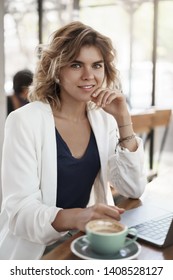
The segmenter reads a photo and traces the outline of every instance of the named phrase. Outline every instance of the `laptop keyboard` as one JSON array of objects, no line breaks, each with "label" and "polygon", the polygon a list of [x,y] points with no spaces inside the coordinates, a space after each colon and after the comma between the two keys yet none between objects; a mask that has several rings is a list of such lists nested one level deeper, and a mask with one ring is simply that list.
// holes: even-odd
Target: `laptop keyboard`
[{"label": "laptop keyboard", "polygon": [[142,236],[140,237],[144,236],[150,239],[152,239],[157,241],[159,241],[157,240],[165,242],[164,241],[168,232],[169,228],[173,218],[173,213],[170,213],[165,216],[155,219],[153,219],[137,225],[132,227],[137,229],[139,237]]}]

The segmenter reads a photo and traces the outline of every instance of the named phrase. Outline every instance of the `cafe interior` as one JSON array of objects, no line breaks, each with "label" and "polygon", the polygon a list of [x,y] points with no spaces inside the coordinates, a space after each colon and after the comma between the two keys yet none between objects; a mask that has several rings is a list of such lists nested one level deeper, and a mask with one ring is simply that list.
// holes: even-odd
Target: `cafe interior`
[{"label": "cafe interior", "polygon": [[[173,120],[172,116],[173,102],[173,42],[172,38],[173,30],[173,0],[77,0],[4,0],[0,0],[0,7],[0,115],[0,158],[2,154],[2,147],[4,132],[4,126],[7,115],[7,97],[12,94],[12,83],[13,75],[18,71],[22,69],[27,68],[34,72],[35,65],[37,61],[36,48],[39,44],[46,44],[51,33],[58,28],[71,21],[78,20],[93,27],[97,30],[111,38],[114,46],[117,52],[117,67],[120,72],[120,76],[123,90],[131,113],[134,130],[134,132],[142,138],[144,142],[145,156],[148,183],[151,184],[169,169],[173,169],[173,146],[172,142],[173,128]],[[152,249],[146,246],[141,258],[145,258],[145,253],[147,252],[146,258],[152,255],[152,258],[167,259],[173,259],[173,249],[165,252]],[[115,192],[114,196],[116,201],[124,203],[121,198]],[[67,254],[64,258],[70,258]],[[47,260],[53,257],[48,256]]]}]

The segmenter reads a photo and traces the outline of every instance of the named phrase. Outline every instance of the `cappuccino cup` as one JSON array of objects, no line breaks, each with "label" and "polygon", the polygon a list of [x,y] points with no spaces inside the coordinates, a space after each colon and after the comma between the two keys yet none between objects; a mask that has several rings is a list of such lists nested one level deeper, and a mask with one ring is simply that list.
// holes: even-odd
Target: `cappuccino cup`
[{"label": "cappuccino cup", "polygon": [[[133,228],[129,229],[128,227],[113,219],[96,219],[98,220],[93,220],[89,221],[86,225],[86,235],[87,241],[92,250],[99,254],[114,254],[120,251],[123,247],[127,246],[133,242],[137,239],[137,233],[136,229]],[[132,234],[134,238],[126,238],[128,234]]]}]

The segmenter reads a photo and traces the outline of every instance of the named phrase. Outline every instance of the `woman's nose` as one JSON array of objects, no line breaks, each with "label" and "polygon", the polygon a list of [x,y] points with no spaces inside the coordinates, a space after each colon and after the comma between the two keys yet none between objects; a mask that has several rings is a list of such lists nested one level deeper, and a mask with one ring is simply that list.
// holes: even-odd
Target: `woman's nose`
[{"label": "woman's nose", "polygon": [[90,68],[85,67],[84,69],[83,67],[82,78],[82,79],[86,80],[93,79],[94,75],[93,74],[93,70]]}]

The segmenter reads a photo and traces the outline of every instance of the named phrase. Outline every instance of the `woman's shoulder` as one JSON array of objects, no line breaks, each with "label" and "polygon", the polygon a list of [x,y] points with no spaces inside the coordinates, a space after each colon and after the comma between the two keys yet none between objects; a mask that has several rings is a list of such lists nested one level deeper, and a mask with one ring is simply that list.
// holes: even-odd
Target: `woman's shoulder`
[{"label": "woman's shoulder", "polygon": [[16,126],[18,124],[32,124],[32,126],[36,126],[44,120],[49,117],[53,118],[52,117],[52,111],[50,105],[39,101],[35,101],[30,103],[29,103],[18,109],[17,109],[9,114],[6,120],[6,125],[11,124],[15,125]]},{"label": "woman's shoulder", "polygon": [[30,116],[35,117],[35,114],[40,114],[48,112],[52,113],[51,112],[51,108],[49,104],[48,103],[44,103],[40,101],[35,101],[30,103],[29,103],[23,106],[18,109],[17,109],[12,112],[11,112],[9,116],[15,117],[20,116],[25,116],[25,115],[29,117]]}]

